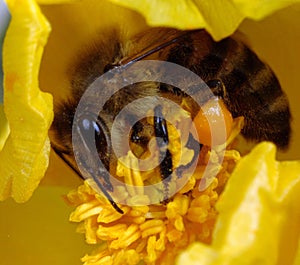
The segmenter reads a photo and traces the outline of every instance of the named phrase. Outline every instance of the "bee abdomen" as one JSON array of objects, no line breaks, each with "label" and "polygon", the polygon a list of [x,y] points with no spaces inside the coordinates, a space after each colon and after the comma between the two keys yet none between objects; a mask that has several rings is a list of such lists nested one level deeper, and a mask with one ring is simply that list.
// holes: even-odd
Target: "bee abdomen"
[{"label": "bee abdomen", "polygon": [[[261,61],[254,52],[241,42],[231,38],[226,38],[219,42],[214,42],[210,36],[204,31],[198,31],[193,33],[188,37],[182,40],[180,44],[170,50],[168,61],[178,63],[196,73],[206,82],[213,79],[218,79],[223,82],[225,89],[223,97],[225,103],[234,117],[240,116],[244,116],[245,120],[245,126],[242,132],[246,138],[250,140],[261,141],[266,140],[274,142],[279,148],[286,148],[289,142],[291,131],[290,125],[291,117],[287,98],[282,90],[278,80],[273,72],[268,65]],[[188,91],[197,102],[201,102],[201,98],[203,98],[203,91],[199,90],[197,91]]]},{"label": "bee abdomen", "polygon": [[291,129],[290,124],[291,116],[286,96],[282,93],[262,108],[253,108],[253,110],[248,112],[243,115],[245,118],[245,125],[242,131],[243,134],[249,139],[261,141],[265,140],[274,142],[277,146],[283,149],[287,148],[289,143],[291,133]]},{"label": "bee abdomen", "polygon": [[[239,59],[235,55],[232,61],[237,61],[232,65],[234,66],[228,74],[225,68],[224,74],[220,71],[219,77],[223,82],[225,86],[227,94],[225,102],[232,113],[234,117],[239,116],[244,116],[245,120],[245,125],[242,131],[245,137],[251,140],[262,141],[266,140],[274,142],[277,146],[284,149],[288,146],[291,132],[290,123],[291,118],[288,101],[287,97],[282,90],[279,82],[273,71],[257,57],[258,56],[247,47],[241,44]],[[226,59],[229,61],[230,57]]]}]

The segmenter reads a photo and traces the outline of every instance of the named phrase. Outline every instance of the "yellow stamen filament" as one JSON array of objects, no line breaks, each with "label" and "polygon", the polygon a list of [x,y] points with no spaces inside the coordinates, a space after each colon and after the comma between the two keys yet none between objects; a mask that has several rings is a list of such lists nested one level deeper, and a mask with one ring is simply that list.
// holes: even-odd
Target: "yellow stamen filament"
[{"label": "yellow stamen filament", "polygon": [[89,218],[84,220],[85,226],[86,235],[86,239],[87,243],[92,244],[96,244],[98,240],[97,236],[96,236],[95,232],[97,228],[97,224],[95,220],[95,218]]},{"label": "yellow stamen filament", "polygon": [[122,216],[123,215],[117,212],[111,210],[111,207],[106,207],[108,208],[103,208],[101,212],[99,214],[97,219],[102,222],[105,223],[110,223],[120,219]]},{"label": "yellow stamen filament", "polygon": [[185,231],[185,228],[182,216],[178,215],[175,220],[174,225],[177,230],[182,232]]},{"label": "yellow stamen filament", "polygon": [[147,229],[142,232],[142,238],[146,238],[150,236],[151,235],[159,234],[159,233],[163,231],[164,227],[162,226],[157,226],[155,227],[154,227]]},{"label": "yellow stamen filament", "polygon": [[194,222],[203,223],[207,220],[208,213],[207,210],[201,207],[193,207],[189,209],[187,217],[190,221]]},{"label": "yellow stamen filament", "polygon": [[120,234],[122,234],[126,231],[127,227],[126,224],[118,224],[111,226],[107,227],[100,225],[99,225],[96,234],[97,232],[97,237],[101,238],[103,240],[112,240],[118,238]]},{"label": "yellow stamen filament", "polygon": [[101,212],[101,208],[99,212],[99,207],[96,206],[100,204],[95,200],[87,203],[85,203],[77,207],[75,211],[71,214],[70,219],[70,221],[77,222],[79,222],[85,219],[90,216],[91,216],[91,212],[95,211],[94,208],[96,208],[96,212],[100,213]]},{"label": "yellow stamen filament", "polygon": [[154,235],[159,233],[163,231],[164,227],[163,225],[163,221],[161,220],[150,220],[140,225],[140,229],[142,232],[142,238],[145,238],[151,236],[149,235]]},{"label": "yellow stamen filament", "polygon": [[131,244],[138,239],[141,235],[141,233],[138,228],[139,228],[137,224],[133,224],[128,227],[128,228],[124,233],[120,234],[120,237],[116,240],[112,241],[111,245],[110,243],[110,248],[114,249],[125,248]]}]

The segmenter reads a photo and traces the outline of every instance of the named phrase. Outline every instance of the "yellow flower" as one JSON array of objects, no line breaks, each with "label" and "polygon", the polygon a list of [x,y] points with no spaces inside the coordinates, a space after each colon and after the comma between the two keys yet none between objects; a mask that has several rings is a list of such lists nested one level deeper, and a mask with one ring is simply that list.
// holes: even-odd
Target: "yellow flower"
[{"label": "yellow flower", "polygon": [[5,200],[8,196],[12,196],[17,202],[23,202],[29,199],[35,189],[43,176],[48,165],[48,157],[50,149],[50,145],[47,132],[52,121],[52,97],[48,94],[41,92],[38,87],[38,77],[40,61],[50,28],[48,23],[39,11],[37,6],[25,2],[21,4],[11,5],[12,19],[6,34],[3,50],[4,86],[4,108],[5,116],[1,116],[1,123],[8,123],[10,132],[4,135],[6,139],[0,154],[0,200]]},{"label": "yellow flower", "polygon": [[[78,228],[80,232],[86,232],[88,242],[93,244],[104,238],[107,243],[99,246],[99,252],[84,257],[85,264],[93,264],[101,260],[108,263],[113,258],[116,264],[136,264],[142,254],[148,263],[158,260],[173,264],[173,258],[166,254],[173,242],[182,239],[170,253],[177,255],[195,240],[210,244],[193,243],[180,256],[177,263],[206,264],[257,264],[300,264],[299,233],[299,201],[297,194],[299,187],[299,162],[276,162],[274,158],[274,146],[264,143],[254,149],[250,155],[242,159],[229,181],[221,198],[215,190],[226,182],[224,178],[202,194],[198,194],[195,202],[181,194],[177,194],[165,211],[158,207],[156,219],[146,219],[147,213],[153,213],[154,206],[130,208],[124,207],[125,216],[112,211],[110,206],[85,184],[68,199],[78,207],[71,216],[72,221],[84,221],[84,225]],[[79,47],[99,30],[117,23],[130,25],[133,35],[147,26],[143,17],[139,14],[104,1],[84,0],[41,0],[37,3],[32,0],[8,0],[8,4],[12,17],[3,48],[4,86],[4,108],[0,107],[0,145],[0,200],[10,196],[20,203],[29,199],[47,169],[49,156],[49,142],[47,134],[52,118],[52,100],[49,93],[41,92],[38,87],[54,95],[54,99],[67,95],[68,89],[64,74],[70,59]],[[1,217],[5,214],[5,218],[0,218],[0,232],[6,237],[1,246],[3,264],[26,264],[77,264],[74,254],[87,252],[79,239],[72,235],[72,227],[65,223],[68,210],[58,202],[57,195],[66,193],[69,188],[48,187],[41,187],[32,200],[21,208],[9,202],[0,204]],[[259,19],[295,1],[178,1],[174,3],[163,1],[112,1],[141,11],[150,25],[165,25],[183,28],[205,28],[217,39],[232,34],[245,17]],[[259,23],[248,20],[241,25],[240,29],[249,39],[253,46],[274,68],[290,97],[295,131],[291,149],[287,155],[281,154],[282,158],[299,158],[298,148],[300,140],[297,77],[300,39],[299,4],[279,12]],[[51,183],[54,173],[61,178],[71,174],[68,170],[54,172],[60,163],[54,156],[45,183]],[[201,229],[200,236],[193,233],[194,227]],[[57,237],[64,243],[62,247],[57,246]],[[213,206],[217,200],[218,219]],[[191,181],[189,189],[194,188],[197,183]],[[50,259],[48,249],[51,245],[53,250]],[[261,196],[251,196],[258,189]],[[51,202],[54,208],[48,207]],[[58,180],[65,185],[64,180]],[[16,248],[18,255],[14,255]]]},{"label": "yellow flower", "polygon": [[300,162],[275,162],[275,148],[272,144],[262,143],[253,149],[250,155],[243,158],[237,166],[230,178],[225,190],[217,204],[219,214],[213,236],[213,243],[209,246],[199,243],[192,244],[187,251],[181,254],[177,264],[201,264],[298,264],[300,252],[297,255],[297,248],[300,236],[300,210],[298,197],[300,186]]},{"label": "yellow flower", "polygon": [[216,0],[206,1],[196,0],[192,1],[184,0],[173,1],[153,0],[146,0],[142,1],[134,0],[109,0],[113,2],[140,12],[144,15],[150,26],[163,26],[176,27],[182,29],[186,29],[205,28],[217,41],[232,34],[237,29],[239,25],[245,18],[249,18],[257,20],[265,17],[275,11],[300,1],[295,0],[283,1],[260,1],[256,0],[252,1],[242,0]]}]

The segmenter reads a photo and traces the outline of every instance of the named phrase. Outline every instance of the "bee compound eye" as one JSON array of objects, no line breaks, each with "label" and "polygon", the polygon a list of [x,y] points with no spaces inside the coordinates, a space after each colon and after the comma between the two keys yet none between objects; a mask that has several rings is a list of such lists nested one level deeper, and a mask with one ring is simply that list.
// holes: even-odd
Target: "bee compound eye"
[{"label": "bee compound eye", "polygon": [[107,153],[108,145],[110,141],[109,140],[109,132],[106,126],[104,121],[100,118],[92,118],[94,117],[88,115],[84,115],[80,120],[78,124],[79,134],[81,138],[84,142],[88,149],[93,150],[93,146],[95,146],[99,154],[102,154],[103,152]]},{"label": "bee compound eye", "polygon": [[81,124],[80,124],[83,131],[87,132],[91,130],[92,128],[92,122],[87,118],[86,118],[82,119],[82,120]]},{"label": "bee compound eye", "polygon": [[[88,143],[91,144],[93,139],[95,136],[95,131],[96,133],[99,129],[97,125],[96,127],[95,121],[94,123],[90,118],[86,117],[85,117],[80,120],[78,125],[79,133],[83,141],[88,144]],[[89,146],[90,148],[90,145]]]}]

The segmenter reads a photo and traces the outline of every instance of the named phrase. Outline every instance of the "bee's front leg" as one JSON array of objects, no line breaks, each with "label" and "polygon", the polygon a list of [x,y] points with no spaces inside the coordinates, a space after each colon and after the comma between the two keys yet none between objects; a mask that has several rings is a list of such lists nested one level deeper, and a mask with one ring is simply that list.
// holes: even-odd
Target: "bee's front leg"
[{"label": "bee's front leg", "polygon": [[156,138],[157,145],[159,149],[160,154],[159,157],[159,161],[161,161],[160,165],[160,172],[162,180],[164,184],[165,189],[164,194],[164,202],[168,200],[169,183],[171,179],[171,175],[173,172],[173,166],[172,155],[169,150],[168,148],[169,140],[168,131],[166,121],[163,117],[162,112],[162,107],[159,105],[155,107],[154,112],[154,130]]}]

